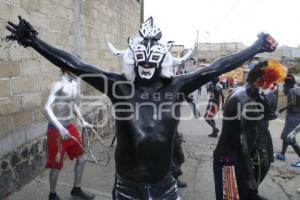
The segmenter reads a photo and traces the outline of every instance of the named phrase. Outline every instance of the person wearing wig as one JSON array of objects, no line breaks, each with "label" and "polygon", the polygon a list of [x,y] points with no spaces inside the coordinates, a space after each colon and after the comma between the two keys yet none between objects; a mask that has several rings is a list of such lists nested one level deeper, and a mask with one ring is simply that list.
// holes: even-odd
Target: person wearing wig
[{"label": "person wearing wig", "polygon": [[[287,139],[288,134],[292,133],[296,133],[295,132],[296,127],[300,124],[300,87],[297,87],[295,78],[292,74],[288,74],[285,80],[284,87],[284,92],[287,97],[287,106],[283,108],[279,109],[280,114],[282,111],[287,110],[286,116],[285,123],[281,136],[282,141],[283,139],[282,145],[282,149],[280,153],[276,154],[275,158],[279,160],[285,161],[286,159],[285,155],[288,145],[291,145],[296,153],[300,156],[300,148],[296,140],[291,140]],[[295,167],[300,167],[300,161],[297,161],[291,164]],[[293,134],[290,135],[293,136]]]},{"label": "person wearing wig", "polygon": [[154,24],[152,16],[142,24],[137,37],[129,37],[128,42],[129,48],[122,50],[117,50],[110,44],[116,55],[122,56],[124,62],[122,74],[105,71],[84,62],[79,58],[72,54],[54,47],[40,39],[31,24],[19,16],[19,24],[10,23],[7,28],[11,33],[6,39],[16,41],[24,47],[31,47],[51,62],[58,67],[69,71],[75,75],[80,77],[98,90],[106,94],[111,101],[114,107],[117,143],[115,153],[115,165],[116,169],[115,182],[112,194],[113,199],[180,199],[176,181],[171,174],[172,151],[174,135],[177,130],[180,118],[180,104],[184,101],[184,97],[197,89],[212,79],[238,67],[258,53],[271,52],[276,49],[277,43],[269,34],[262,33],[258,35],[258,39],[249,47],[239,52],[218,59],[207,66],[192,73],[174,76],[172,71],[173,65],[182,63],[190,56],[191,52],[181,58],[174,58],[169,51],[174,42],[165,42],[161,39],[162,35],[161,30]]},{"label": "person wearing wig", "polygon": [[[265,199],[258,194],[258,185],[259,183],[257,179],[258,175],[252,162],[257,153],[260,154],[260,152],[253,152],[257,147],[257,143],[264,132],[260,129],[262,119],[270,117],[270,111],[268,106],[268,102],[263,91],[268,88],[273,82],[277,82],[283,80],[286,72],[285,67],[276,61],[265,61],[259,63],[249,72],[246,84],[233,90],[227,98],[224,106],[223,121],[223,126],[219,140],[213,154],[214,159],[213,166],[215,184],[216,200],[238,199],[243,200],[254,200]],[[263,170],[264,174],[268,169]]]}]

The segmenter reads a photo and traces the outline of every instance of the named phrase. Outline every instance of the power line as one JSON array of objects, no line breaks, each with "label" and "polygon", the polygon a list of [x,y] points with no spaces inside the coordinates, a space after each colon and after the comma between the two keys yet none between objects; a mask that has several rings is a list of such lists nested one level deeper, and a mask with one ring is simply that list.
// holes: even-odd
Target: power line
[{"label": "power line", "polygon": [[226,19],[231,13],[238,4],[240,1],[241,0],[237,0],[228,11],[224,17],[216,24],[212,30],[213,33]]}]

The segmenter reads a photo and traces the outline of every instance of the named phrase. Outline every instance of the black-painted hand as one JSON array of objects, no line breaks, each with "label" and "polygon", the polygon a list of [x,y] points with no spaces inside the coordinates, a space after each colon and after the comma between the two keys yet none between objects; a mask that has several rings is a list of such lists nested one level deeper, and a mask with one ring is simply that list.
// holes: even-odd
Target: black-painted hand
[{"label": "black-painted hand", "polygon": [[266,33],[262,32],[263,33],[258,34],[259,39],[261,42],[261,52],[271,52],[275,51],[276,47],[277,47],[278,43],[272,36]]},{"label": "black-painted hand", "polygon": [[11,35],[6,36],[6,41],[16,41],[21,45],[25,47],[30,46],[38,33],[32,26],[32,25],[20,16],[18,16],[19,20],[19,24],[17,25],[9,21],[8,22],[8,26],[6,26],[7,30],[11,32]]}]

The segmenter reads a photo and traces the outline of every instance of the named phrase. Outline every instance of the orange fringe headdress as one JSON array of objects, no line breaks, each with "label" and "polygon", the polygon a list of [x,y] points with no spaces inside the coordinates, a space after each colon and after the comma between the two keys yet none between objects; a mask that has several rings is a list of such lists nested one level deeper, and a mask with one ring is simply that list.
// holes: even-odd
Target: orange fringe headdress
[{"label": "orange fringe headdress", "polygon": [[268,60],[267,64],[268,65],[263,68],[263,74],[260,78],[259,81],[259,85],[264,85],[262,84],[266,83],[269,85],[273,83],[278,83],[284,81],[287,74],[287,70],[285,66],[280,63],[279,61],[275,60]]}]

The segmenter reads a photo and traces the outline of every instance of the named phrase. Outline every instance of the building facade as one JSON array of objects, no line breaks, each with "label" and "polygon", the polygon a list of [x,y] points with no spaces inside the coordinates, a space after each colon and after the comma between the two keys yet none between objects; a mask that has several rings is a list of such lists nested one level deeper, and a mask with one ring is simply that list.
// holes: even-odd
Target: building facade
[{"label": "building facade", "polygon": [[[193,56],[199,63],[189,63],[190,68],[197,68],[205,66],[209,63],[223,56],[230,54],[235,53],[242,50],[246,48],[244,44],[240,42],[233,42],[229,43],[201,43],[195,44],[196,49],[194,52]],[[238,80],[244,80],[249,70],[247,65],[252,62],[254,63],[260,60],[269,59],[274,59],[279,60],[289,67],[292,67],[299,64],[300,56],[300,48],[298,47],[279,46],[274,52],[270,53],[265,53],[257,54],[253,59],[248,61],[244,66],[240,66],[244,69],[243,73],[244,78]],[[239,68],[237,74],[242,74],[239,72]]]},{"label": "building facade", "polygon": [[198,63],[203,62],[203,63],[207,63],[211,62],[220,57],[230,54],[234,53],[241,50],[245,48],[245,47],[242,43],[238,42],[232,42],[230,43],[199,43],[194,46],[197,46],[198,48],[196,52],[199,54],[195,56],[198,58]]}]

